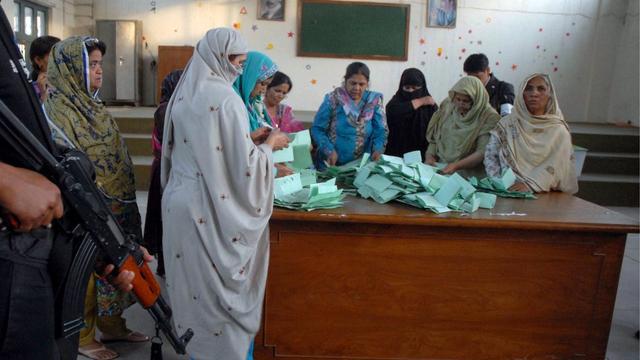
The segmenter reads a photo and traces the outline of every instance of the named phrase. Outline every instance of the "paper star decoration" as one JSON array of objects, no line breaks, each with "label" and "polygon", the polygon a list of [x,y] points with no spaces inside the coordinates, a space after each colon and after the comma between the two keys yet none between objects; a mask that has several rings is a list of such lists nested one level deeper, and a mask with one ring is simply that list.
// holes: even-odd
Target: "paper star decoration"
[{"label": "paper star decoration", "polygon": [[234,29],[239,30],[241,26],[241,24],[237,22],[235,23],[233,23],[233,27]]},{"label": "paper star decoration", "polygon": [[311,82],[311,84],[316,85],[317,84],[317,80],[316,79],[312,79]]},{"label": "paper star decoration", "polygon": [[243,6],[240,11],[240,14],[245,15],[247,14],[247,10],[246,7]]},{"label": "paper star decoration", "polygon": [[419,42],[422,46],[423,45],[426,43],[426,40],[423,38],[420,38]]},{"label": "paper star decoration", "polygon": [[274,45],[272,43],[268,43],[266,47],[267,50],[270,50],[274,48]]},{"label": "paper star decoration", "polygon": [[442,56],[443,50],[442,48],[438,48],[437,51],[437,56]]},{"label": "paper star decoration", "polygon": [[293,38],[294,34],[293,32],[288,32],[287,34],[289,38]]},{"label": "paper star decoration", "polygon": [[252,28],[252,29],[254,32],[258,30],[258,26],[257,25],[253,25]]},{"label": "paper star decoration", "polygon": [[516,64],[512,64],[511,69],[512,67],[513,72],[514,71],[517,69],[518,65]]}]

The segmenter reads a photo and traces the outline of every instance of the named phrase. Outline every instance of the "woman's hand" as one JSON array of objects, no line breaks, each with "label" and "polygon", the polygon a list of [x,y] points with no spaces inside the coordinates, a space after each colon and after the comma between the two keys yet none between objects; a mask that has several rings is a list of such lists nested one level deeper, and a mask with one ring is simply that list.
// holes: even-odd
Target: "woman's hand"
[{"label": "woman's hand", "polygon": [[45,72],[40,72],[36,80],[37,85],[40,91],[40,97],[43,102],[47,99],[48,95],[47,88],[48,88],[47,75]]},{"label": "woman's hand", "polygon": [[295,172],[284,164],[282,163],[277,163],[273,165],[276,167],[277,171],[276,178],[278,178],[291,175]]},{"label": "woman's hand", "polygon": [[514,183],[508,190],[510,191],[519,192],[531,192],[530,187],[529,189],[528,185],[523,182],[517,181],[519,182]]},{"label": "woman's hand", "polygon": [[431,154],[426,154],[424,163],[431,166],[435,166],[437,162],[437,157]]},{"label": "woman's hand", "polygon": [[442,174],[449,175],[455,173],[459,168],[457,162],[453,162],[455,163],[450,163],[445,166],[441,171]]},{"label": "woman's hand", "polygon": [[432,96],[426,96],[422,98],[421,97],[422,103],[422,105],[425,106],[436,105],[436,103]]},{"label": "woman's hand", "polygon": [[271,146],[273,151],[280,150],[284,148],[287,148],[290,141],[288,135],[278,130],[274,130],[269,133],[266,139],[265,143],[270,146]]},{"label": "woman's hand", "polygon": [[411,101],[414,109],[415,110],[423,106],[435,105],[436,104],[434,99],[430,96],[427,96],[423,97],[414,99]]},{"label": "woman's hand", "polygon": [[329,156],[327,159],[327,163],[331,166],[337,165],[336,164],[338,160],[338,155],[336,151],[333,151]]},{"label": "woman's hand", "polygon": [[376,161],[379,160],[379,159],[381,155],[378,151],[374,151],[372,155],[371,154],[371,159],[372,161]]},{"label": "woman's hand", "polygon": [[250,134],[252,141],[257,145],[262,144],[269,135],[271,131],[271,129],[266,127],[262,127],[257,129]]}]

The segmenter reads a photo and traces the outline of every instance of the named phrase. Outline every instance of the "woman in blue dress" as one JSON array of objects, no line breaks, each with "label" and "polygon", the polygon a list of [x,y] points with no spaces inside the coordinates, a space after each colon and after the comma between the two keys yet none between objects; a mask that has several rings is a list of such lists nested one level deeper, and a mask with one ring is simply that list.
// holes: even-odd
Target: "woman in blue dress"
[{"label": "woman in blue dress", "polygon": [[311,130],[311,135],[316,148],[316,152],[314,161],[317,169],[322,170],[328,165],[341,165],[360,157],[366,152],[371,154],[372,160],[377,160],[384,152],[387,139],[388,131],[381,93],[368,90],[370,71],[364,63],[354,62],[347,67],[343,85],[326,95],[315,117]]}]

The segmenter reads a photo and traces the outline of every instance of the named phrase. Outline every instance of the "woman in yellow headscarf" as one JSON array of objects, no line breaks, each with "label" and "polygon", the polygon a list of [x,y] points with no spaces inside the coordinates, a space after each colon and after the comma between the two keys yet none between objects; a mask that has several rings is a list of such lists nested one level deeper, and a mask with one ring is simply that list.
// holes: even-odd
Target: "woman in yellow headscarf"
[{"label": "woman in yellow headscarf", "polygon": [[481,81],[474,77],[466,76],[459,80],[449,92],[449,96],[443,101],[438,111],[433,115],[426,134],[429,145],[425,154],[425,163],[433,166],[437,162],[443,162],[447,163],[442,172],[447,175],[460,170],[476,170],[480,164],[480,172],[484,153],[484,149],[490,138],[489,133],[500,119],[500,115],[489,105],[489,96]]},{"label": "woman in yellow headscarf", "polygon": [[[136,241],[141,241],[141,222],[136,200],[133,165],[123,138],[113,118],[97,95],[102,85],[102,58],[106,50],[106,45],[96,38],[74,36],[56,44],[52,49],[48,66],[48,78],[51,90],[44,106],[49,119],[55,141],[62,146],[76,148],[84,152],[92,162],[96,175],[96,184],[103,195],[104,200],[127,235],[135,237]],[[95,339],[96,327],[101,330],[103,342],[111,341],[142,342],[149,340],[148,336],[128,329],[122,313],[134,301],[130,295],[119,291],[104,279],[92,274],[88,286],[85,300],[84,319],[87,326],[80,332],[79,353],[91,359],[107,360],[117,358],[118,354]]]},{"label": "woman in yellow headscarf", "polygon": [[578,188],[573,155],[571,137],[568,126],[559,107],[554,87],[548,74],[532,74],[524,80],[515,101],[514,112],[500,121],[491,135],[491,139],[487,147],[484,162],[487,174],[495,177],[510,167],[516,175],[517,180],[510,190],[542,192],[557,190],[573,194],[577,192]]}]

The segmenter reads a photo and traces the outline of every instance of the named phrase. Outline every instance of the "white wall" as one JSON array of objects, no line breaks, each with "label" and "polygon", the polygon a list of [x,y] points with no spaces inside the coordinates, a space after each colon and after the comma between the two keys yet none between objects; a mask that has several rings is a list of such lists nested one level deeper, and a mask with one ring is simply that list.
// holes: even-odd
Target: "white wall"
[{"label": "white wall", "polygon": [[[459,0],[456,29],[425,28],[425,1],[395,0],[376,0],[411,4],[411,30],[409,42],[409,61],[403,62],[365,60],[371,69],[371,88],[383,93],[387,101],[396,90],[400,75],[405,68],[418,67],[424,71],[432,94],[439,101],[445,97],[448,89],[462,76],[462,63],[469,53],[483,52],[489,56],[495,76],[519,86],[521,79],[533,72],[546,72],[551,74],[557,87],[562,108],[569,122],[629,122],[638,125],[638,0]],[[257,0],[156,0],[156,12],[151,10],[151,0],[75,0],[75,11],[84,14],[87,9],[79,9],[80,5],[93,2],[92,19],[142,19],[144,37],[149,46],[144,52],[144,103],[153,103],[155,72],[151,70],[150,62],[157,54],[157,45],[194,45],[209,28],[239,24],[252,49],[265,52],[279,64],[281,69],[293,79],[294,87],[287,101],[297,110],[316,110],[324,93],[339,85],[346,66],[352,60],[296,57],[296,33],[291,39],[287,33],[296,31],[297,0],[286,0],[286,22],[256,21]],[[43,0],[63,4],[73,0]],[[438,48],[442,48],[442,56],[437,56]],[[243,7],[247,9],[247,14],[240,14]],[[79,19],[76,14],[73,29]]]},{"label": "white wall", "polygon": [[640,126],[639,121],[640,117],[639,110],[639,81],[640,77],[639,56],[639,36],[640,32],[639,25],[639,1],[630,0],[624,20],[624,28],[618,45],[612,81],[615,86],[611,86],[607,121],[619,124],[633,125],[637,127]]}]

